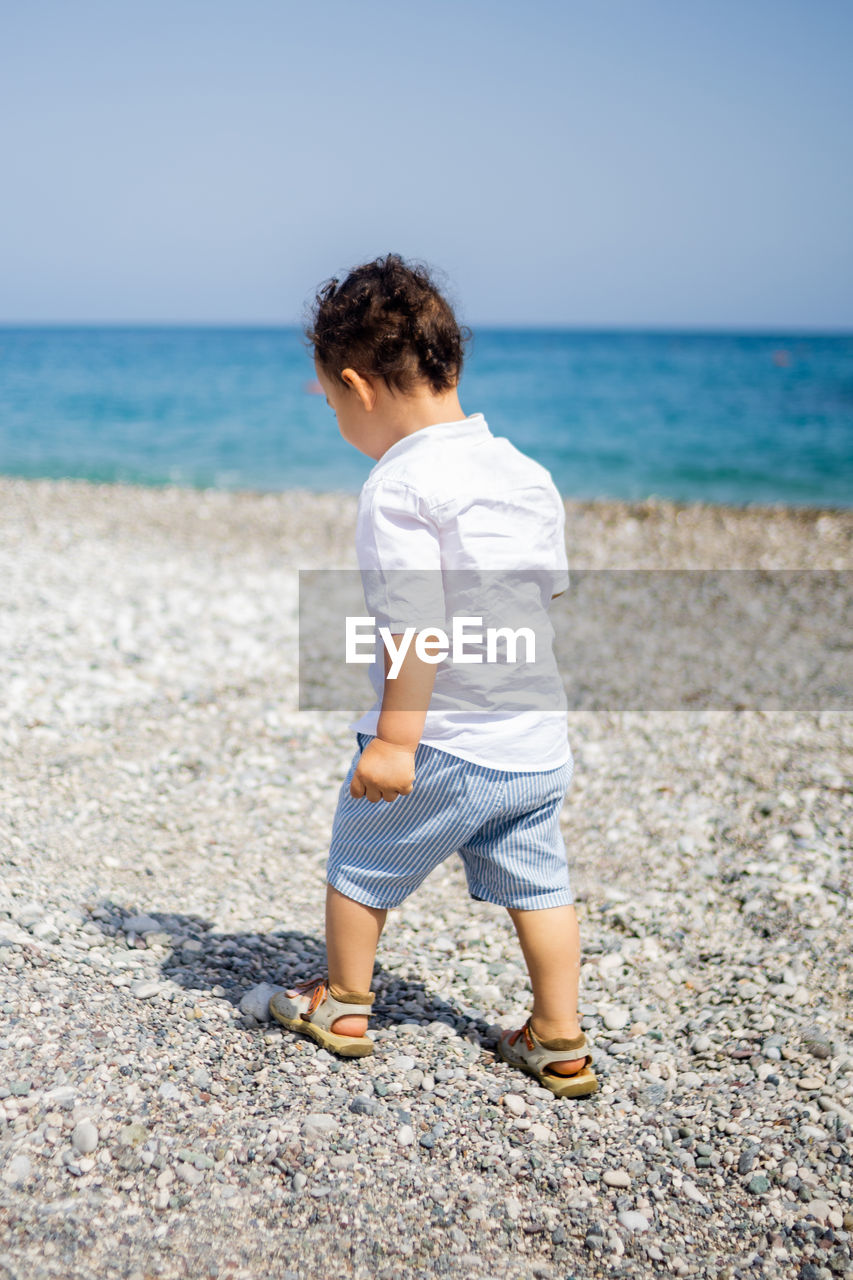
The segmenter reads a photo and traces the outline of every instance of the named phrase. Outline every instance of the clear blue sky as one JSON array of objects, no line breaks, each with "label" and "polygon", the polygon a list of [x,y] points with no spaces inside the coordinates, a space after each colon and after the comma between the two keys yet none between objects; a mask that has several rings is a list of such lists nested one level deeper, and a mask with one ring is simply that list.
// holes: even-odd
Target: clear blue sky
[{"label": "clear blue sky", "polygon": [[853,4],[848,0],[576,0],[391,0],[144,0],[11,0],[0,7],[0,321],[295,322],[320,279],[391,248],[443,267],[469,323],[853,329]]}]

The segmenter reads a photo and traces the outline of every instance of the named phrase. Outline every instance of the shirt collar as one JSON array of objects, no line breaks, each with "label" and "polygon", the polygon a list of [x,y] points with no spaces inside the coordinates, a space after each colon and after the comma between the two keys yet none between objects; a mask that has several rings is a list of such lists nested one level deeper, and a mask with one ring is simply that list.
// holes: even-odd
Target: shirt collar
[{"label": "shirt collar", "polygon": [[376,462],[369,474],[369,478],[374,476],[386,463],[410,451],[425,439],[432,440],[439,434],[446,440],[466,439],[491,434],[487,423],[482,413],[475,413],[461,420],[431,424],[412,433],[395,442]]}]

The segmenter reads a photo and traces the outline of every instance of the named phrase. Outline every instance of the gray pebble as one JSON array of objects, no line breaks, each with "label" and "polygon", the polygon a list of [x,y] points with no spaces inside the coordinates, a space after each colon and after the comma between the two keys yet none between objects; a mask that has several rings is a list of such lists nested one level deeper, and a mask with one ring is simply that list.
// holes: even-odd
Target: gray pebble
[{"label": "gray pebble", "polygon": [[159,922],[149,915],[143,914],[138,914],[126,918],[122,927],[126,933],[132,933],[143,935],[146,933],[160,930],[161,926]]},{"label": "gray pebble", "polygon": [[374,1100],[363,1095],[356,1095],[349,1104],[349,1110],[354,1113],[358,1114],[373,1115],[378,1114],[382,1109],[381,1104]]},{"label": "gray pebble", "polygon": [[284,988],[268,983],[262,983],[253,987],[242,996],[239,1007],[243,1014],[255,1018],[257,1022],[264,1023],[270,1021],[269,1004],[272,995]]}]

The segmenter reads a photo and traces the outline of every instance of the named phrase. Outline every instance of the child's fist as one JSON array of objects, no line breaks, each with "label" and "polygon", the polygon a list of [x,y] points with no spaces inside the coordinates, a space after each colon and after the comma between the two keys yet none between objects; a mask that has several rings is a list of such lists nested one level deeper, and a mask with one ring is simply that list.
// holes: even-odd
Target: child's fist
[{"label": "child's fist", "polygon": [[390,803],[399,795],[406,795],[412,792],[415,774],[414,761],[414,751],[409,748],[374,738],[366,746],[359,759],[350,784],[350,793],[353,798],[366,798],[371,804],[383,800]]}]

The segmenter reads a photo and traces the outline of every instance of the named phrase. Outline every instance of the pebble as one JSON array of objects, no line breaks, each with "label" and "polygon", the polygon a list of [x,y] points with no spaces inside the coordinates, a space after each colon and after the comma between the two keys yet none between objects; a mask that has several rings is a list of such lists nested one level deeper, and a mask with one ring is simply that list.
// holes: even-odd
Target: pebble
[{"label": "pebble", "polygon": [[339,1123],[335,1116],[325,1113],[314,1113],[306,1116],[302,1123],[302,1131],[306,1136],[317,1137],[327,1136],[338,1131]]},{"label": "pebble", "polygon": [[412,1125],[402,1125],[397,1132],[397,1143],[401,1146],[409,1146],[413,1144],[415,1135]]},{"label": "pebble", "polygon": [[622,1008],[613,1008],[605,1011],[602,1020],[605,1027],[610,1030],[620,1030],[628,1025],[631,1016],[629,1010]]},{"label": "pebble", "polygon": [[415,1070],[416,1066],[415,1059],[407,1055],[400,1054],[392,1058],[388,1064],[388,1070],[393,1074],[403,1074]]},{"label": "pebble", "polygon": [[379,1113],[382,1109],[381,1104],[374,1099],[361,1095],[356,1095],[351,1101],[349,1105],[349,1111],[357,1114],[372,1115]]},{"label": "pebble", "polygon": [[270,1021],[269,1003],[272,996],[284,988],[264,982],[256,985],[243,994],[239,1004],[240,1012],[255,1018],[257,1022],[266,1022]]},{"label": "pebble", "polygon": [[133,933],[142,935],[160,930],[161,927],[160,922],[149,915],[142,914],[128,916],[123,923],[123,928],[126,933]]},{"label": "pebble", "polygon": [[629,1210],[624,1210],[617,1215],[617,1219],[625,1228],[633,1233],[646,1232],[649,1228],[650,1224],[648,1218],[643,1214],[637,1211]]},{"label": "pebble", "polygon": [[131,994],[141,1000],[148,1000],[159,994],[162,989],[162,985],[158,981],[144,980],[131,982],[130,988]]},{"label": "pebble", "polygon": [[94,1151],[98,1144],[99,1135],[96,1125],[89,1120],[83,1120],[76,1124],[71,1135],[72,1145],[77,1152],[86,1155]]},{"label": "pebble", "polygon": [[12,1185],[25,1183],[30,1177],[32,1172],[32,1163],[26,1155],[17,1155],[12,1158],[3,1171],[4,1180]]},{"label": "pebble", "polygon": [[826,1223],[832,1212],[831,1206],[824,1200],[815,1198],[803,1206],[802,1212],[803,1216],[807,1214],[813,1217],[822,1224]]},{"label": "pebble", "polygon": [[624,1170],[618,1169],[604,1171],[603,1180],[605,1184],[611,1187],[624,1188],[628,1188],[631,1184],[631,1180],[629,1174]]},{"label": "pebble", "polygon": [[503,1105],[512,1115],[520,1117],[525,1115],[527,1110],[526,1104],[523,1098],[517,1094],[509,1093],[504,1095],[502,1101]]},{"label": "pebble", "polygon": [[120,1129],[117,1136],[119,1143],[126,1145],[139,1146],[149,1138],[149,1130],[144,1124],[137,1122],[133,1122]]},{"label": "pebble", "polygon": [[177,1177],[190,1186],[196,1186],[203,1181],[204,1175],[202,1171],[196,1168],[193,1164],[179,1163],[176,1168],[176,1173]]}]

